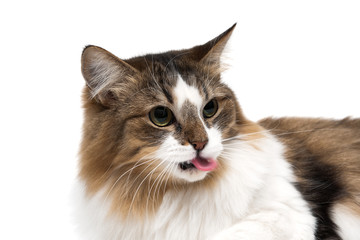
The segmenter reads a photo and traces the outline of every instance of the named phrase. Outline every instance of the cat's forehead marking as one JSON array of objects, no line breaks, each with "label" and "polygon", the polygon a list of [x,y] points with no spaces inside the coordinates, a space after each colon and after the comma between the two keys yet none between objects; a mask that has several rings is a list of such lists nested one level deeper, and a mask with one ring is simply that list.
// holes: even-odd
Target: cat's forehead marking
[{"label": "cat's forehead marking", "polygon": [[181,108],[185,102],[187,100],[193,104],[199,109],[200,109],[202,105],[203,99],[199,91],[196,87],[188,85],[179,74],[178,76],[176,85],[174,89],[174,94],[176,98],[176,105],[178,109],[182,109]]}]

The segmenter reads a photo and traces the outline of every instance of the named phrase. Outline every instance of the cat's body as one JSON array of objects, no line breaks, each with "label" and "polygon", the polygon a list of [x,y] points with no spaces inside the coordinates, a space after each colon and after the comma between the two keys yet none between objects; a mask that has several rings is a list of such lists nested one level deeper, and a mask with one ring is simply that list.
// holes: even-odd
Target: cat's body
[{"label": "cat's body", "polygon": [[85,239],[189,239],[282,239],[286,240],[315,239],[360,239],[360,120],[335,121],[315,119],[266,119],[258,123],[251,122],[244,117],[233,93],[220,79],[220,55],[233,29],[233,27],[217,38],[203,45],[190,49],[134,58],[123,61],[101,48],[90,46],[84,50],[82,62],[84,76],[88,84],[84,92],[85,122],[81,152],[78,199],[79,228]]},{"label": "cat's body", "polygon": [[[297,179],[296,184],[303,197],[311,206],[313,215],[317,217],[317,235],[319,239],[327,239],[334,235],[337,231],[345,228],[348,232],[352,232],[352,237],[343,233],[344,239],[360,239],[360,156],[360,119],[351,119],[347,118],[340,121],[320,119],[309,119],[285,118],[283,119],[265,119],[260,122],[261,125],[272,132],[287,148],[285,156],[287,160],[291,163],[295,175]],[[354,218],[350,218],[352,217],[347,213],[351,213]]]}]

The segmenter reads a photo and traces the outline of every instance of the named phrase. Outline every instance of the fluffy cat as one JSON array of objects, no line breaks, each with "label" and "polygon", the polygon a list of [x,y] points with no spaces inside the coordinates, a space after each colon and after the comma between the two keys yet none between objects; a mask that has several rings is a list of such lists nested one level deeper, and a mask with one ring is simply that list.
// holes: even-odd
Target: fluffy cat
[{"label": "fluffy cat", "polygon": [[78,227],[84,239],[105,240],[170,239],[175,240],[229,239],[254,240],[274,239],[289,240],[336,239],[352,240],[360,239],[360,119],[331,120],[291,118],[265,119],[257,123],[249,121],[243,114],[234,94],[221,80],[221,54],[235,26],[205,44],[184,50],[153,54],[122,60],[102,48],[91,46],[85,48],[82,55],[82,72],[87,84],[83,94],[85,114],[79,166],[79,185],[76,192],[77,198]]}]

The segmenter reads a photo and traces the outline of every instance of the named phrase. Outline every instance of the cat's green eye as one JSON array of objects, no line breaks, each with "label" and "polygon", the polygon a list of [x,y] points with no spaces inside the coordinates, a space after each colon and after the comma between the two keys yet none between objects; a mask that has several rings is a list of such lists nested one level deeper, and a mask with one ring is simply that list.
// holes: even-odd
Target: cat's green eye
[{"label": "cat's green eye", "polygon": [[163,127],[170,125],[173,121],[173,115],[170,109],[166,107],[160,106],[159,106],[152,109],[149,114],[150,119],[156,126]]},{"label": "cat's green eye", "polygon": [[218,105],[216,100],[214,99],[212,99],[212,100],[208,102],[205,106],[203,110],[203,114],[205,118],[209,118],[213,117],[216,113],[218,109]]}]

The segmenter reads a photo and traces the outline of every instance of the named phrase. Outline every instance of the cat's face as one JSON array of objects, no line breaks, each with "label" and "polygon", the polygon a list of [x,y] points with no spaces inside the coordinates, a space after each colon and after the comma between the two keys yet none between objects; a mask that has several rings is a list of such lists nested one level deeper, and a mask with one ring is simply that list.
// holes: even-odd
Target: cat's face
[{"label": "cat's face", "polygon": [[88,86],[84,90],[85,114],[84,135],[81,152],[81,175],[96,189],[109,182],[112,189],[125,184],[128,192],[139,192],[145,185],[144,195],[161,183],[166,186],[172,183],[184,183],[200,182],[217,175],[225,168],[222,156],[224,140],[238,135],[248,123],[243,116],[233,93],[221,80],[220,55],[233,29],[232,28],[206,44],[182,51],[171,51],[166,53],[142,56],[123,61],[101,48],[90,46],[84,50],[82,61],[82,70]]},{"label": "cat's face", "polygon": [[149,98],[141,118],[141,122],[133,126],[133,131],[130,138],[143,138],[144,145],[156,146],[156,150],[148,157],[158,160],[155,164],[161,164],[169,174],[173,177],[191,182],[201,180],[209,173],[216,170],[218,166],[218,158],[223,148],[222,143],[223,135],[228,135],[227,131],[234,125],[236,112],[234,103],[235,99],[231,92],[226,86],[222,85],[216,77],[195,73],[182,74],[178,72],[174,72],[165,79],[168,90],[166,88],[167,96],[161,91],[165,88],[161,84],[156,92],[146,94]]}]

